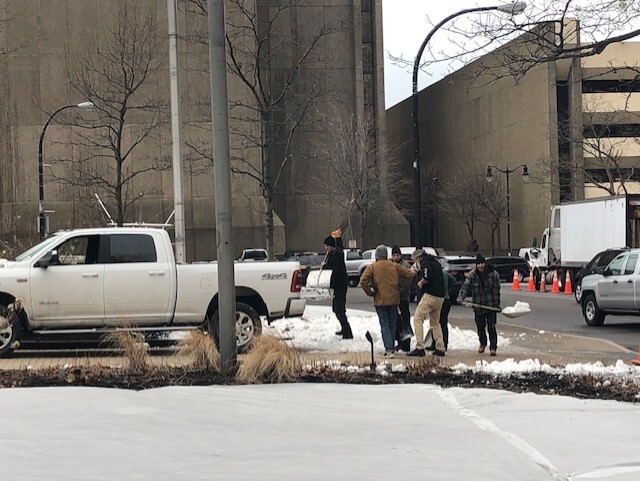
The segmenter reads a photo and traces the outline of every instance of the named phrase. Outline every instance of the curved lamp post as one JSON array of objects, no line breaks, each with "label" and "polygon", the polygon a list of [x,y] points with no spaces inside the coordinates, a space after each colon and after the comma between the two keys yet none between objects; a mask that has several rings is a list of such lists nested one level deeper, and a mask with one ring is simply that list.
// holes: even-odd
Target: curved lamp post
[{"label": "curved lamp post", "polygon": [[68,108],[79,108],[85,110],[91,110],[94,106],[93,102],[88,101],[77,104],[72,104],[61,107],[52,113],[44,125],[39,138],[38,155],[38,184],[39,194],[38,217],[38,229],[40,241],[44,239],[46,231],[46,221],[44,203],[44,198],[43,147],[44,136],[47,128],[55,116],[60,112]]},{"label": "curved lamp post", "polygon": [[426,46],[438,29],[451,20],[457,17],[468,13],[494,11],[515,15],[522,13],[526,7],[526,2],[522,1],[517,1],[513,3],[504,5],[471,8],[462,10],[450,15],[433,27],[423,42],[416,56],[414,64],[412,82],[413,145],[414,151],[413,167],[414,175],[414,227],[415,233],[414,241],[417,248],[423,247],[422,242],[422,216],[420,180],[420,168],[419,161],[420,157],[419,134],[419,115],[418,92],[418,74],[421,58]]},{"label": "curved lamp post", "polygon": [[504,170],[494,166],[490,165],[487,166],[486,178],[488,182],[492,182],[493,178],[492,168],[506,175],[507,208],[507,233],[508,255],[511,255],[511,233],[510,210],[510,185],[509,178],[510,174],[521,168],[523,169],[522,175],[523,181],[527,182],[529,179],[528,169],[526,164],[523,164],[513,169],[509,169],[507,165]]}]

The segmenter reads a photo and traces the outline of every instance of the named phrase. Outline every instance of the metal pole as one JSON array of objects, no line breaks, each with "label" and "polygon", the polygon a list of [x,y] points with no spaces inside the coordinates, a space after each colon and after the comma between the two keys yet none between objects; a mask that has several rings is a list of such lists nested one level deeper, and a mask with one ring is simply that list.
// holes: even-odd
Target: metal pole
[{"label": "metal pole", "polygon": [[44,240],[46,233],[46,222],[44,198],[44,174],[43,151],[43,143],[46,130],[49,125],[57,113],[67,108],[76,107],[78,106],[74,104],[62,106],[51,114],[44,125],[39,138],[38,155],[38,204],[38,231],[40,240]]},{"label": "metal pole", "polygon": [[510,173],[514,171],[509,171],[508,165],[506,168],[506,180],[507,202],[507,233],[508,251],[508,255],[511,255],[511,232],[510,211],[510,183],[509,181]]},{"label": "metal pole", "polygon": [[231,177],[226,60],[225,31],[225,15],[224,0],[208,0],[208,21],[210,64],[211,105],[212,117],[214,173],[217,253],[218,263],[218,300],[220,353],[223,373],[230,374],[235,371],[237,361],[236,346],[236,322],[234,268],[234,255],[231,194]]},{"label": "metal pole", "polygon": [[421,180],[420,171],[420,154],[419,131],[419,112],[418,89],[418,72],[422,55],[429,41],[439,28],[449,21],[459,16],[467,13],[497,10],[501,7],[494,6],[489,7],[481,7],[465,9],[448,16],[436,25],[428,34],[421,45],[414,62],[412,81],[412,108],[413,130],[413,164],[412,164],[414,175],[414,243],[417,248],[423,247],[422,230]]},{"label": "metal pole", "polygon": [[173,167],[173,179],[175,222],[175,246],[176,262],[181,263],[185,262],[185,234],[183,188],[183,174],[181,150],[181,127],[180,104],[179,76],[177,42],[176,0],[167,0],[169,46],[171,110],[172,151]]}]

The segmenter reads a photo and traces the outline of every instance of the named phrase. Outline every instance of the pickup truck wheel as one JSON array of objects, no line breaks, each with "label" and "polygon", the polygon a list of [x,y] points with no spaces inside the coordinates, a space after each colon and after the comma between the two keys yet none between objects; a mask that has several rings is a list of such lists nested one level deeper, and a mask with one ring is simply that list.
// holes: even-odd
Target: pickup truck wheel
[{"label": "pickup truck wheel", "polygon": [[[238,353],[244,352],[250,348],[254,338],[261,335],[262,325],[260,317],[257,311],[251,306],[241,302],[236,302],[236,344]],[[219,317],[217,309],[209,320],[216,344],[219,348]]]},{"label": "pickup truck wheel", "polygon": [[582,291],[581,282],[579,281],[577,281],[575,285],[575,289],[574,294],[576,302],[579,303],[581,302],[582,295]]},{"label": "pickup truck wheel", "polygon": [[357,287],[359,283],[359,278],[355,277],[352,277],[348,279],[348,283],[349,287]]},{"label": "pickup truck wheel", "polygon": [[6,306],[0,305],[0,357],[5,356],[13,352],[15,343],[20,340],[21,334],[21,325],[20,321],[16,319],[14,322],[10,322],[10,312]]},{"label": "pickup truck wheel", "polygon": [[582,301],[582,309],[584,318],[587,325],[592,326],[603,326],[605,318],[605,314],[600,309],[597,304],[594,294],[588,293],[590,294],[585,295]]}]

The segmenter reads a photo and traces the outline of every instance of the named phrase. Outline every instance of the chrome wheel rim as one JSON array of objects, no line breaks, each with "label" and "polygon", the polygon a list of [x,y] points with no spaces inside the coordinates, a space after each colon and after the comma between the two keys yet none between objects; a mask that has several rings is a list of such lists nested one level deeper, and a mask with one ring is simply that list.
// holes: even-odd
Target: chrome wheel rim
[{"label": "chrome wheel rim", "polygon": [[596,309],[594,302],[591,302],[591,301],[586,304],[585,309],[585,314],[588,320],[592,321],[595,317]]},{"label": "chrome wheel rim", "polygon": [[577,301],[580,301],[581,299],[582,293],[581,288],[581,284],[577,284],[575,290],[575,296]]},{"label": "chrome wheel rim", "polygon": [[0,315],[0,326],[7,326],[0,329],[0,351],[2,351],[11,341],[13,333],[13,328],[7,317]]},{"label": "chrome wheel rim", "polygon": [[236,314],[236,341],[238,347],[242,347],[248,345],[251,341],[254,336],[254,328],[253,321],[249,315],[245,312],[237,311]]}]

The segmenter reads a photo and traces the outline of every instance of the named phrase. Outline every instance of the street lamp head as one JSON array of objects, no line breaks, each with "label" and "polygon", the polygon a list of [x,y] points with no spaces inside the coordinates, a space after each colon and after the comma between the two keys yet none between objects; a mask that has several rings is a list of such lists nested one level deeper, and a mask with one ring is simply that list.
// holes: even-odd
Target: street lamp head
[{"label": "street lamp head", "polygon": [[90,110],[94,108],[94,103],[90,101],[85,101],[87,102],[82,102],[76,105],[76,107],[77,107],[84,110]]},{"label": "street lamp head", "polygon": [[521,13],[526,9],[527,3],[523,1],[517,1],[510,4],[498,6],[495,9],[498,11],[512,15],[517,15]]},{"label": "street lamp head", "polygon": [[527,182],[529,179],[529,174],[527,164],[523,165],[523,170],[522,177],[524,182]]},{"label": "street lamp head", "polygon": [[488,166],[487,168],[486,175],[486,179],[489,183],[493,181],[492,169],[491,166]]}]

